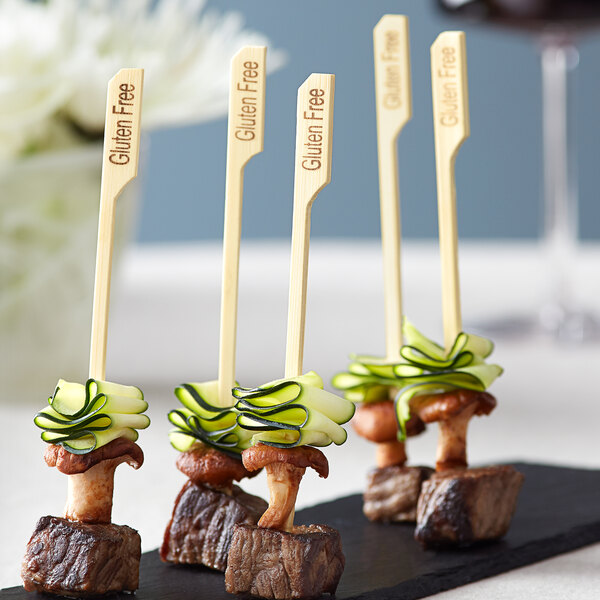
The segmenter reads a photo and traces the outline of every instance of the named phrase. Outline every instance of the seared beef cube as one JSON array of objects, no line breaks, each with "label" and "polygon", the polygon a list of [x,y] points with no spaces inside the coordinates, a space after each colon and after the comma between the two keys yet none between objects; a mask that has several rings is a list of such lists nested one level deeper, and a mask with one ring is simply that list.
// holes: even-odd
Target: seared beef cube
[{"label": "seared beef cube", "polygon": [[375,469],[369,473],[367,487],[364,493],[363,513],[370,521],[395,522],[414,522],[416,518],[417,505],[423,481],[427,479],[433,473],[433,469],[422,467],[389,466],[382,468]]},{"label": "seared beef cube", "polygon": [[451,470],[434,473],[423,485],[417,508],[417,525],[414,538],[427,547],[451,545],[467,545],[478,541],[496,539],[506,534],[516,507],[516,502],[524,477],[511,466],[494,466],[482,468],[459,470]]},{"label": "seared beef cube", "polygon": [[226,590],[231,593],[245,594],[278,600],[319,598],[324,593],[334,594],[344,568],[345,560],[342,550],[340,535],[335,529],[322,525],[297,526],[293,533],[243,524],[235,526],[225,578]]},{"label": "seared beef cube", "polygon": [[166,529],[160,553],[162,561],[180,564],[201,564],[224,572],[227,565],[227,556],[233,532],[233,526],[237,523],[256,524],[267,508],[267,503],[261,498],[246,493],[238,486],[233,486],[231,495],[188,481],[183,487],[175,501],[172,517]]},{"label": "seared beef cube", "polygon": [[134,592],[138,587],[139,567],[141,552],[141,541],[138,532],[129,527],[112,524],[89,524],[70,521],[59,517],[45,516],[40,519],[27,546],[21,573],[26,590],[43,592],[70,597],[87,597],[122,591]]}]

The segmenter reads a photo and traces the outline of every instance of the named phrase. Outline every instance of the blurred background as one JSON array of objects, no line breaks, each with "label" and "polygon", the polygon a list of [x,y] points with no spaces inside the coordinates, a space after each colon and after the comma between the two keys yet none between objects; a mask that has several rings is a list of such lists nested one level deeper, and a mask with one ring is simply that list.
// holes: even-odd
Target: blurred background
[{"label": "blurred background", "polygon": [[[371,28],[385,12],[406,14],[410,18],[414,117],[402,133],[399,150],[403,235],[408,238],[437,238],[437,215],[432,128],[429,46],[442,29],[463,28],[467,35],[471,124],[471,137],[461,150],[457,164],[460,234],[464,238],[539,239],[543,229],[542,181],[542,88],[538,37],[530,31],[486,26],[441,12],[434,1],[388,0],[365,2],[358,0],[333,0],[320,4],[317,16],[301,4],[264,0],[249,5],[245,0],[209,0],[206,6],[241,11],[248,26],[264,31],[275,47],[285,49],[289,58],[285,67],[269,78],[265,150],[247,168],[243,233],[248,238],[288,238],[290,233],[293,166],[288,149],[293,147],[295,131],[293,112],[297,87],[311,71],[336,73],[336,92],[333,178],[315,205],[312,235],[321,238],[378,238],[379,226]],[[226,122],[222,120],[213,123],[150,135],[149,169],[144,181],[145,197],[137,239],[142,242],[221,239],[224,186]],[[597,161],[600,154],[600,120],[594,118],[600,94],[600,36],[591,34],[579,42],[580,62],[572,89],[573,115],[578,137],[581,239],[600,239],[600,203],[596,177]]]},{"label": "blurred background", "polygon": [[[403,130],[398,146],[403,238],[436,242],[437,216],[431,110],[429,46],[442,29],[463,28],[467,36],[472,136],[461,150],[456,164],[460,240],[524,245],[536,249],[542,274],[539,293],[520,294],[517,305],[496,313],[482,310],[470,324],[492,334],[529,335],[543,330],[563,339],[579,341],[598,337],[593,298],[573,279],[600,237],[600,205],[596,180],[600,121],[594,117],[600,94],[600,36],[595,33],[600,17],[594,2],[513,2],[509,0],[356,1],[334,0],[321,5],[317,16],[300,4],[261,0],[250,5],[242,0],[153,2],[7,0],[0,5],[0,167],[2,294],[0,305],[4,381],[16,383],[26,397],[39,391],[22,356],[44,356],[38,375],[47,382],[56,370],[81,378],[84,371],[94,260],[101,147],[106,81],[125,63],[146,68],[140,177],[119,202],[116,273],[122,248],[133,240],[138,250],[202,243],[218,252],[223,222],[229,57],[244,43],[268,44],[270,74],[267,85],[265,150],[246,166],[243,237],[250,245],[288,241],[291,227],[296,90],[312,70],[337,74],[332,184],[322,191],[313,211],[312,240],[378,246],[379,220],[371,29],[384,12],[402,12],[410,18],[414,117]],[[211,285],[219,286],[217,272]]]},{"label": "blurred background", "polygon": [[[85,372],[92,286],[106,81],[125,63],[146,68],[140,177],[118,204],[116,278],[122,249],[133,240],[138,251],[198,243],[217,253],[223,229],[228,58],[244,43],[269,44],[270,74],[267,85],[265,150],[246,167],[243,236],[249,244],[279,243],[284,253],[291,227],[296,90],[312,70],[337,74],[332,184],[322,191],[313,211],[312,240],[344,243],[360,253],[359,244],[370,244],[377,253],[379,220],[371,29],[384,12],[400,12],[410,18],[414,116],[402,132],[398,147],[403,237],[408,241],[436,242],[437,226],[429,57],[429,46],[442,29],[464,28],[467,38],[472,133],[456,161],[460,240],[525,245],[538,266],[529,274],[540,279],[540,288],[517,294],[517,302],[498,312],[480,302],[470,325],[495,335],[532,335],[544,330],[561,339],[579,341],[598,338],[598,326],[587,274],[580,276],[600,237],[600,205],[596,182],[600,121],[594,116],[600,95],[600,55],[599,14],[595,2],[484,0],[380,1],[332,0],[320,6],[317,16],[300,4],[266,0],[246,4],[243,0],[139,1],[129,3],[112,0],[30,2],[26,0],[4,0],[0,6],[0,220],[2,380],[7,389],[20,389],[23,397],[38,396],[42,379],[47,387],[57,370],[81,379]],[[35,379],[22,356],[43,356]],[[491,277],[486,285],[515,286]],[[218,269],[209,285],[220,286]],[[380,268],[375,257],[371,270]]]}]

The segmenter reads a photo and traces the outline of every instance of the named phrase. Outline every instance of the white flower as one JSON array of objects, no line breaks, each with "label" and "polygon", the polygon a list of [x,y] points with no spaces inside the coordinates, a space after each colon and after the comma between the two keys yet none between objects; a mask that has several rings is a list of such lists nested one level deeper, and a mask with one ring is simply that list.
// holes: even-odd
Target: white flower
[{"label": "white flower", "polygon": [[71,94],[71,84],[65,70],[69,49],[63,35],[63,16],[60,11],[50,11],[43,5],[13,0],[6,0],[0,4],[0,157],[13,155],[33,149],[43,142],[51,126],[50,120]]},{"label": "white flower", "polygon": [[[230,59],[243,45],[269,45],[268,39],[261,34],[244,29],[242,18],[236,13],[218,14],[204,10],[205,0],[48,0],[44,3],[35,3],[30,0],[2,0],[0,4],[0,158],[46,147],[54,147],[54,134],[59,127],[65,130],[61,140],[69,139],[69,128],[98,138],[104,127],[107,82],[123,67],[143,67],[145,71],[142,124],[145,129],[182,125],[214,119],[227,113]],[[271,49],[268,54],[269,71],[283,65],[284,53]]]},{"label": "white flower", "polygon": [[[79,126],[88,131],[101,131],[104,123],[106,82],[123,66],[145,68],[143,107],[143,127],[150,128],[170,126],[213,119],[226,113],[228,96],[230,59],[243,45],[268,45],[268,40],[261,34],[243,29],[243,20],[238,14],[230,13],[223,16],[203,11],[205,0],[162,0],[156,3],[149,0],[95,0],[87,3],[75,14],[72,75],[77,82],[76,91],[66,108],[69,115]],[[271,69],[283,64],[283,53],[276,51],[270,51]]]}]

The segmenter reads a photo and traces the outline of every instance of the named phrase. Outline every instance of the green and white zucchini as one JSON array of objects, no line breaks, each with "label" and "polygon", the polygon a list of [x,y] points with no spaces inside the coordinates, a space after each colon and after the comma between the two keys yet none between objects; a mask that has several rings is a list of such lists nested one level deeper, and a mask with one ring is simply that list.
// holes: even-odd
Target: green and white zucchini
[{"label": "green and white zucchini", "polygon": [[340,445],[346,441],[348,433],[340,426],[352,418],[355,408],[353,403],[323,389],[323,380],[313,371],[295,378],[275,380],[257,388],[234,388],[232,394],[238,401],[235,405],[238,426],[251,433],[250,445],[261,443],[281,448],[293,448],[301,445],[326,446],[332,443]]},{"label": "green and white zucchini", "polygon": [[182,452],[189,450],[194,443],[198,440],[239,459],[242,450],[248,447],[251,434],[239,427],[237,423],[237,414],[233,407],[221,407],[216,405],[218,394],[218,381],[213,381],[201,383],[185,383],[175,389],[175,394],[184,407],[168,412],[168,419],[176,427],[169,432],[169,439],[173,447]]},{"label": "green and white zucchini", "polygon": [[144,429],[150,425],[150,418],[143,414],[147,409],[148,405],[144,399],[142,391],[137,387],[90,379],[84,385],[59,379],[54,394],[48,401],[50,405],[35,415],[34,423],[43,430],[41,437],[46,442],[59,445],[75,454],[86,454],[102,446],[119,437],[124,437],[133,441],[138,439],[138,429]]},{"label": "green and white zucchini", "polygon": [[426,337],[405,317],[403,323],[403,335],[406,342],[399,351],[403,361],[396,363],[390,363],[381,358],[363,355],[354,355],[348,371],[335,375],[332,381],[333,386],[344,391],[345,398],[357,402],[374,402],[388,398],[389,388],[397,388],[399,391],[395,399],[396,414],[399,425],[399,436],[404,439],[406,422],[410,417],[409,403],[412,398],[419,395],[439,393],[459,388],[485,391],[503,371],[499,365],[485,363],[485,359],[492,353],[494,347],[492,341],[479,336],[462,332],[458,335],[450,351],[446,352],[444,348]]}]

